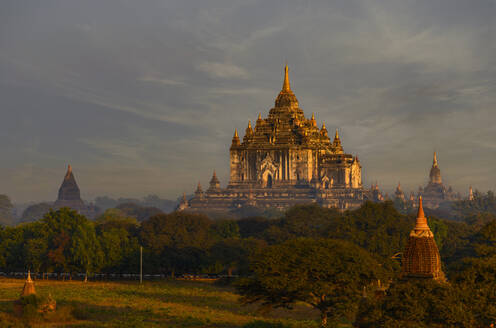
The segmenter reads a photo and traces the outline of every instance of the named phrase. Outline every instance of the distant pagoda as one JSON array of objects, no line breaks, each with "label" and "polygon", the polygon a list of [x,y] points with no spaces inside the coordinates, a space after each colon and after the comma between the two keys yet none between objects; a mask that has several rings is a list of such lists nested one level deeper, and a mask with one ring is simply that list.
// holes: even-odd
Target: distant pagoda
[{"label": "distant pagoda", "polygon": [[182,202],[179,208],[193,211],[230,210],[245,206],[268,207],[283,209],[298,204],[317,203],[325,207],[335,207],[341,209],[359,208],[363,201],[370,198],[370,192],[362,187],[362,167],[358,157],[344,152],[337,129],[333,140],[330,139],[325,123],[319,128],[314,115],[306,118],[290,85],[288,65],[285,66],[283,86],[266,118],[259,114],[253,127],[250,121],[242,139],[235,128],[230,148],[230,178],[227,188],[221,188],[220,183],[215,173],[212,177],[209,188],[204,192],[199,186],[193,198]]},{"label": "distant pagoda", "polygon": [[419,195],[422,195],[425,203],[426,208],[436,209],[444,202],[449,202],[459,200],[460,196],[455,193],[450,186],[446,188],[442,181],[441,172],[437,159],[437,155],[434,151],[433,162],[429,176],[429,183],[423,188],[419,187]]},{"label": "distant pagoda", "polygon": [[415,278],[426,279],[431,279],[442,282],[446,280],[441,267],[441,259],[438,248],[434,239],[434,236],[428,225],[427,220],[424,214],[422,202],[422,196],[419,197],[418,212],[415,227],[411,232],[402,258],[402,271],[401,275],[403,279]]},{"label": "distant pagoda", "polygon": [[53,205],[55,209],[59,209],[63,207],[67,207],[77,211],[77,212],[90,218],[94,218],[96,211],[95,207],[86,205],[80,196],[80,190],[75,179],[72,169],[71,165],[68,165],[68,168],[58,192],[58,197]]}]

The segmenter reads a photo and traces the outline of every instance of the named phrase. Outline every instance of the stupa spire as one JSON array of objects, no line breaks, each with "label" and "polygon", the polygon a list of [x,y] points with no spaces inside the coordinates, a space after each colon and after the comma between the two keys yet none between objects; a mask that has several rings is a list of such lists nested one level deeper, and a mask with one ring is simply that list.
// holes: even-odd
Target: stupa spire
[{"label": "stupa spire", "polygon": [[433,159],[433,163],[432,167],[430,171],[430,183],[438,184],[442,184],[442,179],[440,170],[437,159],[437,154],[438,153],[434,152]]},{"label": "stupa spire", "polygon": [[336,152],[341,153],[343,153],[343,150],[339,136],[338,129],[336,129],[334,140],[332,145]]},{"label": "stupa spire", "polygon": [[210,186],[209,190],[216,190],[220,189],[220,182],[218,178],[217,177],[215,169],[213,172],[213,175],[210,181]]},{"label": "stupa spire", "polygon": [[414,230],[414,232],[425,230],[424,231],[428,230],[432,235],[432,233],[427,223],[427,219],[425,216],[423,208],[422,200],[422,196],[419,196],[418,210],[417,214],[416,223]]},{"label": "stupa spire", "polygon": [[286,62],[285,69],[285,73],[284,80],[283,84],[282,91],[287,92],[291,92],[289,76],[289,69],[287,64]]},{"label": "stupa spire", "polygon": [[68,167],[65,177],[66,180],[69,179],[72,174],[72,167],[69,163]]},{"label": "stupa spire", "polygon": [[33,283],[33,281],[30,274],[30,270],[29,269],[27,279],[25,282],[22,293],[21,294],[21,298],[22,296],[26,296],[37,293],[35,291],[34,281]]}]

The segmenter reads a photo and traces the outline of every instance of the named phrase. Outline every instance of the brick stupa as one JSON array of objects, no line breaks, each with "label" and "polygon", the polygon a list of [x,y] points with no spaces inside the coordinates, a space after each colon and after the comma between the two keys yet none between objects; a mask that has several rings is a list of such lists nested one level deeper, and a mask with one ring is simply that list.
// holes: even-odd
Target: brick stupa
[{"label": "brick stupa", "polygon": [[73,173],[71,165],[68,165],[68,168],[58,192],[58,197],[53,205],[55,209],[59,209],[63,207],[67,207],[77,211],[77,212],[90,218],[94,218],[96,214],[97,209],[93,206],[85,204],[80,195],[80,190],[77,183]]},{"label": "brick stupa", "polygon": [[445,277],[441,267],[441,260],[438,248],[434,239],[434,236],[428,225],[427,220],[424,214],[422,203],[422,196],[419,197],[418,212],[415,227],[411,232],[402,258],[402,279],[415,278],[433,279],[441,282],[445,281]]},{"label": "brick stupa", "polygon": [[22,293],[21,292],[21,297],[30,296],[28,295],[36,294],[35,289],[34,283],[31,277],[30,272],[29,270],[28,273],[27,279],[24,285]]}]

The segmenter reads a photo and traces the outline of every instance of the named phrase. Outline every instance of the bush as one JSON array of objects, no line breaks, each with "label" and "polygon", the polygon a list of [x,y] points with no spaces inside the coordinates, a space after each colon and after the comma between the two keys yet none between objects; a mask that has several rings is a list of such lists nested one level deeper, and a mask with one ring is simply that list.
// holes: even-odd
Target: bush
[{"label": "bush", "polygon": [[55,309],[55,302],[50,295],[46,296],[41,296],[34,294],[29,295],[21,297],[19,303],[22,308],[22,316],[26,319],[31,320],[39,318],[41,319],[45,313],[53,312]]},{"label": "bush", "polygon": [[281,323],[274,323],[260,320],[257,320],[253,321],[244,325],[243,328],[286,328],[288,327],[284,325]]}]

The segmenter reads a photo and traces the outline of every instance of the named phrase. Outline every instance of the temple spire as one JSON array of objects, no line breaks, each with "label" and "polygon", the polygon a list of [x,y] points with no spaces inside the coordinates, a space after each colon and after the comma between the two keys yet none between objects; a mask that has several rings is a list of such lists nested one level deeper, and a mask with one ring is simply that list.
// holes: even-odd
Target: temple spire
[{"label": "temple spire", "polygon": [[339,139],[338,128],[337,130],[336,128],[335,137],[334,139]]},{"label": "temple spire", "polygon": [[287,92],[291,92],[289,76],[289,69],[287,63],[285,66],[285,73],[284,80],[283,84],[282,91]]},{"label": "temple spire", "polygon": [[427,223],[427,220],[424,213],[422,201],[422,196],[419,196],[418,210],[417,214],[416,223],[414,230],[416,231],[421,230],[429,230],[430,232],[430,229]]},{"label": "temple spire", "polygon": [[72,167],[69,163],[68,167],[65,177],[66,180],[69,179],[72,174]]},{"label": "temple spire", "polygon": [[438,165],[437,159],[437,155],[435,151],[434,153],[433,158],[433,167],[437,167]]},{"label": "temple spire", "polygon": [[30,270],[29,269],[27,279],[25,282],[22,293],[21,292],[21,297],[30,295],[36,293],[35,290],[34,282],[33,281],[30,274]]}]

